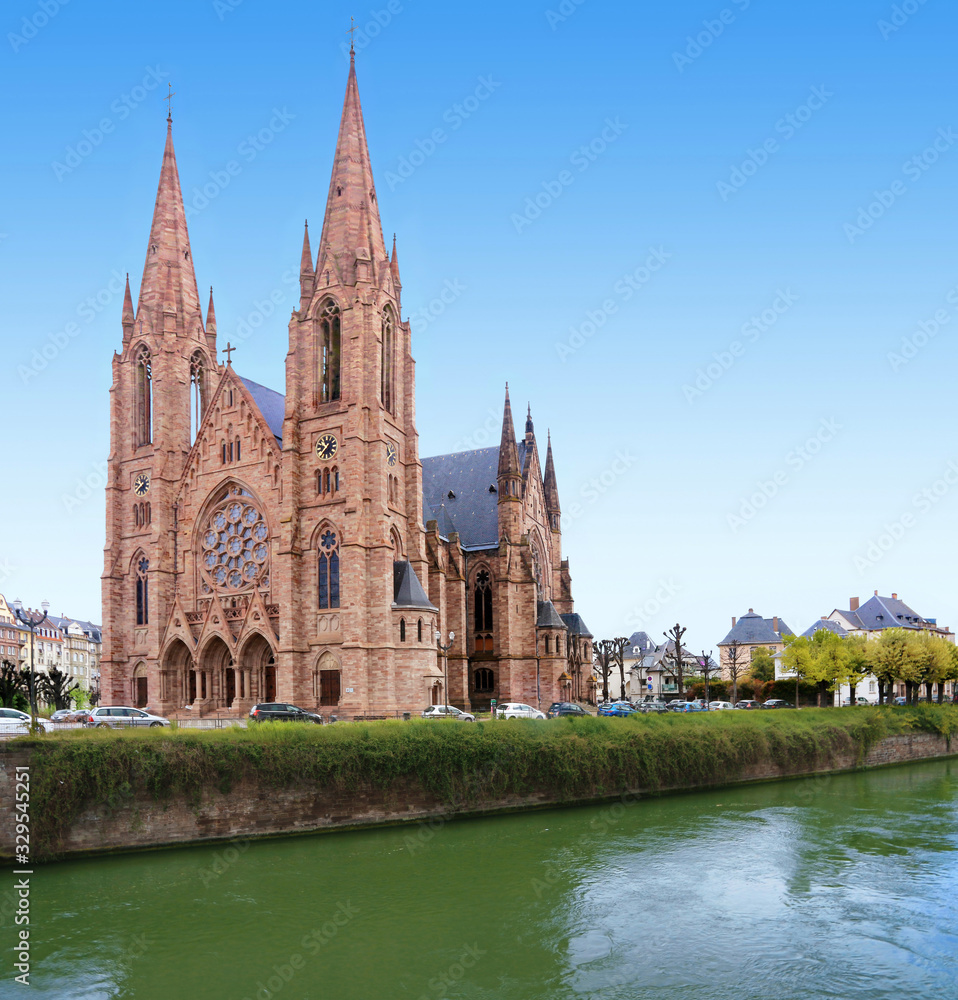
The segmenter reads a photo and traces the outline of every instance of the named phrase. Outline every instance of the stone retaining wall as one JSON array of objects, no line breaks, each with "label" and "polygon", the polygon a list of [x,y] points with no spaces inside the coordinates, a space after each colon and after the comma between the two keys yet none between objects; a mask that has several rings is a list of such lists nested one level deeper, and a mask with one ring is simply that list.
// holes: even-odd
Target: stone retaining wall
[{"label": "stone retaining wall", "polygon": [[[410,822],[436,817],[467,816],[602,801],[611,797],[572,798],[545,792],[523,796],[504,796],[461,805],[443,802],[410,779],[398,783],[388,790],[365,788],[348,792],[304,786],[270,790],[249,782],[240,782],[227,794],[211,791],[202,805],[194,809],[182,797],[159,803],[143,790],[134,790],[86,809],[69,830],[61,850],[66,855],[128,850]],[[889,737],[877,743],[860,765],[854,753],[834,753],[827,765],[808,770],[763,764],[749,766],[733,784],[856,770],[958,755],[941,736],[919,733]],[[32,749],[0,745],[0,862],[9,863],[13,855],[15,766],[31,764]],[[686,791],[715,785],[689,785],[664,791]],[[630,791],[637,796],[648,793],[642,788]]]}]

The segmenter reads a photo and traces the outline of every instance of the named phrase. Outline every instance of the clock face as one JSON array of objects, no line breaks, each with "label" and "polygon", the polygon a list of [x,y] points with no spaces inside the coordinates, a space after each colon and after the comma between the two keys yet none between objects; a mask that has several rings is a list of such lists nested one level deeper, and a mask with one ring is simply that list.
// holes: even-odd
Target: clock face
[{"label": "clock face", "polygon": [[150,479],[149,475],[145,473],[137,475],[133,484],[133,490],[136,495],[140,497],[144,496],[149,492],[150,484]]},{"label": "clock face", "polygon": [[388,466],[396,466],[398,456],[397,453],[397,449],[395,445],[391,443],[387,443],[386,448],[386,455]]},{"label": "clock face", "polygon": [[335,436],[330,433],[325,433],[316,441],[316,453],[319,458],[324,460],[328,460],[334,457],[338,450],[338,442]]}]

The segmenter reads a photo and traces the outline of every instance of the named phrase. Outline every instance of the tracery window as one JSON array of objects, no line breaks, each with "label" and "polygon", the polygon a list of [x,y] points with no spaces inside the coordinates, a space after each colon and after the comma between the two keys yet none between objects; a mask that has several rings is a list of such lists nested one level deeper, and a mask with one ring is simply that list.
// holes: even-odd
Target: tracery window
[{"label": "tracery window", "polygon": [[339,540],[335,531],[328,527],[321,532],[319,543],[318,578],[318,601],[320,609],[340,608],[339,546]]},{"label": "tracery window", "polygon": [[201,351],[195,351],[190,361],[191,405],[191,442],[195,440],[208,400],[208,383],[206,358]]},{"label": "tracery window", "polygon": [[492,652],[494,648],[493,641],[493,598],[490,573],[484,569],[477,572],[474,591],[474,616],[475,652]]},{"label": "tracery window", "polygon": [[474,688],[476,693],[491,693],[494,689],[494,676],[493,671],[489,668],[483,667],[475,669],[474,676]]},{"label": "tracery window", "polygon": [[136,563],[136,625],[148,625],[148,582],[149,560],[141,556]]},{"label": "tracery window", "polygon": [[264,518],[248,492],[238,487],[231,487],[225,499],[211,513],[202,540],[202,553],[201,562],[204,581],[203,591],[235,592],[253,587],[267,588],[269,584],[269,559],[268,528]]},{"label": "tracery window", "polygon": [[341,339],[341,318],[339,308],[330,300],[324,304],[318,323],[316,370],[317,387],[316,403],[324,403],[340,399]]},{"label": "tracery window", "polygon": [[137,351],[135,362],[135,387],[134,420],[135,443],[137,447],[152,443],[152,363],[150,351],[144,344]]}]

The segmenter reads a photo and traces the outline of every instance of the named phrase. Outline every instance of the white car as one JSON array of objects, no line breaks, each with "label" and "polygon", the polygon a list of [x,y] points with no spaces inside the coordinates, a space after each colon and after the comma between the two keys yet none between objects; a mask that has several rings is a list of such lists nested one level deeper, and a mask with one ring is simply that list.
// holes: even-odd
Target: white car
[{"label": "white car", "polygon": [[734,708],[733,704],[727,701],[711,701],[708,706],[708,711],[731,710],[735,709]]},{"label": "white car", "polygon": [[529,705],[520,703],[504,703],[497,708],[497,716],[502,719],[517,718],[546,719],[546,715],[542,712]]},{"label": "white car", "polygon": [[460,721],[475,722],[475,716],[469,713],[463,712],[454,706],[442,705],[434,705],[429,707],[422,712],[422,718],[427,719],[454,719]]},{"label": "white car", "polygon": [[[29,732],[31,721],[31,716],[24,712],[11,708],[0,708],[0,734],[9,735],[23,735]],[[47,719],[37,718],[44,732],[51,731],[54,727]]]},{"label": "white car", "polygon": [[170,722],[166,718],[154,715],[139,709],[125,706],[105,706],[92,709],[86,725],[103,728],[154,727],[169,726]]}]

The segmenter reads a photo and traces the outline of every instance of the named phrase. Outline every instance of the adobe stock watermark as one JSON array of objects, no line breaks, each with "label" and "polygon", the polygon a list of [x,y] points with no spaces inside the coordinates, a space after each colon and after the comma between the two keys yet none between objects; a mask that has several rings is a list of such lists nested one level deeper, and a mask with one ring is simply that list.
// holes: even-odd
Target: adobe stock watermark
[{"label": "adobe stock watermark", "polygon": [[243,2],[243,0],[213,0],[212,5],[219,21],[224,21],[227,14],[231,13],[239,7]]},{"label": "adobe stock watermark", "polygon": [[462,952],[455,962],[446,970],[438,973],[429,979],[427,986],[430,992],[421,994],[418,1000],[435,1000],[446,996],[448,991],[463,979],[468,971],[474,967],[480,958],[487,955],[487,951],[479,947],[478,943],[464,945]]},{"label": "adobe stock watermark", "polygon": [[[370,10],[370,20],[361,26],[357,27],[352,36],[355,52],[360,52],[370,45],[372,41],[380,35],[383,29],[389,26],[395,16],[403,12],[404,8],[399,0],[389,0],[384,10]],[[342,41],[340,48],[346,60],[350,59],[350,44]]]},{"label": "adobe stock watermark", "polygon": [[[79,323],[71,321],[60,330],[50,334],[45,342],[32,353],[29,363],[17,365],[17,374],[23,384],[28,384],[48,367],[82,332],[83,328]],[[89,325],[119,298],[123,296],[125,289],[125,276],[114,268],[108,282],[98,291],[82,300],[76,307],[75,312],[85,325]]]},{"label": "adobe stock watermark", "polygon": [[472,92],[463,99],[454,103],[443,112],[442,119],[448,126],[448,130],[442,127],[435,127],[425,139],[416,139],[415,148],[399,158],[395,171],[387,171],[385,175],[386,182],[392,192],[412,176],[449,138],[451,133],[459,130],[465,122],[471,118],[502,84],[489,76],[479,76],[477,85]]},{"label": "adobe stock watermark", "polygon": [[[730,168],[728,180],[720,180],[716,182],[717,191],[723,202],[726,202],[746,185],[763,167],[769,163],[772,157],[784,148],[783,143],[788,142],[809,122],[815,113],[820,110],[834,97],[834,93],[822,85],[813,87],[804,102],[778,120],[773,127],[776,134],[767,138],[755,148],[748,148],[744,159]],[[782,136],[780,140],[775,136]]]},{"label": "adobe stock watermark", "polygon": [[638,462],[638,458],[627,450],[619,449],[607,467],[601,472],[592,476],[580,486],[577,494],[581,501],[577,500],[561,513],[561,523],[563,530],[584,515],[589,507],[593,506],[621,481]]},{"label": "adobe stock watermark", "polygon": [[587,1],[585,0],[561,0],[555,10],[549,9],[545,10],[545,17],[552,31],[556,31],[559,25],[564,23],[577,12],[579,8]]},{"label": "adobe stock watermark", "polygon": [[104,461],[95,464],[92,471],[85,476],[77,478],[73,492],[69,494],[65,493],[61,494],[61,501],[66,512],[71,514],[78,508],[84,505],[91,497],[100,495],[107,485],[109,469],[108,463]]},{"label": "adobe stock watermark", "polygon": [[105,141],[106,137],[114,132],[117,123],[126,120],[147,98],[168,75],[158,64],[154,67],[146,67],[146,72],[141,82],[111,102],[109,109],[114,117],[103,116],[92,129],[83,129],[81,138],[64,150],[62,161],[56,160],[51,163],[51,168],[58,182],[62,182],[65,177],[71,174]]},{"label": "adobe stock watermark", "polygon": [[800,297],[789,288],[778,290],[774,299],[762,312],[754,315],[740,328],[741,339],[733,340],[724,351],[713,353],[713,361],[697,369],[693,381],[683,385],[682,390],[686,400],[690,405],[697,399],[702,397],[747,351],[748,345],[756,342],[777,324],[780,318],[786,314]]},{"label": "adobe stock watermark", "polygon": [[454,442],[450,452],[471,451],[497,444],[501,437],[502,413],[497,414],[494,410],[488,409],[485,421],[470,433]]},{"label": "adobe stock watermark", "polygon": [[[15,573],[17,568],[11,565],[9,558],[0,558],[0,584],[5,583]],[[0,926],[2,926],[2,921],[0,921]]]},{"label": "adobe stock watermark", "polygon": [[221,851],[214,852],[211,863],[200,870],[199,877],[205,888],[223,875],[238,862],[250,847],[251,841],[247,838],[231,838],[226,847]]},{"label": "adobe stock watermark", "polygon": [[758,481],[755,485],[755,490],[741,499],[736,513],[727,513],[726,520],[734,535],[757,516],[781,491],[791,480],[792,475],[800,472],[821,453],[825,445],[833,441],[842,427],[832,418],[821,420],[818,429],[803,442],[787,454],[785,461],[785,467],[778,470],[768,479]]},{"label": "adobe stock watermark", "polygon": [[[843,223],[843,232],[851,245],[874,226],[910,189],[902,179],[896,179],[887,188],[873,190],[873,200],[859,208],[854,222]],[[951,126],[939,128],[934,139],[920,152],[906,160],[900,169],[904,176],[914,183],[920,180],[954,145],[958,139],[958,135]]]},{"label": "adobe stock watermark", "polygon": [[693,36],[687,36],[685,49],[681,52],[675,50],[672,54],[672,60],[678,71],[682,73],[708,50],[717,39],[723,35],[727,27],[736,21],[738,15],[751,7],[751,0],[734,0],[734,7],[723,8],[716,17],[703,20],[703,28]]},{"label": "adobe stock watermark", "polygon": [[909,531],[916,527],[920,519],[928,515],[954,488],[958,481],[958,459],[953,458],[948,461],[941,476],[930,485],[924,487],[913,495],[911,505],[915,512],[906,511],[896,520],[884,523],[881,532],[869,540],[863,553],[855,555],[852,562],[860,574],[871,569],[906,536]]},{"label": "adobe stock watermark", "polygon": [[901,343],[897,351],[889,351],[886,355],[893,372],[897,372],[912,361],[926,345],[950,322],[952,313],[958,306],[958,284],[946,294],[945,298],[948,308],[938,308],[931,318],[919,322],[916,329],[911,335],[902,337]]},{"label": "adobe stock watermark", "polygon": [[276,313],[278,309],[286,300],[290,290],[298,283],[298,275],[291,269],[287,269],[281,276],[281,287],[276,287],[264,296],[253,300],[253,308],[237,322],[229,342],[241,343],[251,338]]},{"label": "adobe stock watermark", "polygon": [[[213,202],[243,170],[243,163],[238,159],[229,159],[221,169],[208,171],[209,180],[203,183],[202,187],[194,186],[189,197],[184,196],[184,213],[187,221],[191,220]],[[282,109],[274,107],[269,122],[257,131],[246,136],[236,147],[236,153],[247,165],[253,162],[261,152],[271,145],[277,136],[286,130],[290,122],[298,117],[284,106]]]},{"label": "adobe stock watermark", "polygon": [[458,300],[468,288],[458,279],[446,279],[440,293],[425,305],[419,308],[409,316],[412,332],[418,335],[423,333],[431,324],[445,314],[447,308]]},{"label": "adobe stock watermark", "polygon": [[555,347],[558,357],[563,363],[580,349],[605,326],[611,316],[617,314],[620,303],[626,303],[644,287],[673,255],[662,246],[649,248],[649,253],[644,262],[620,277],[613,287],[613,292],[617,298],[606,298],[597,309],[587,311],[585,320],[569,328],[569,336],[563,341],[556,342]]},{"label": "adobe stock watermark", "polygon": [[36,37],[40,31],[48,25],[51,21],[70,0],[40,0],[36,10],[29,18],[24,16],[21,22],[19,33],[8,32],[8,39],[15,54]]},{"label": "adobe stock watermark", "polygon": [[526,198],[522,212],[514,212],[510,218],[517,234],[521,235],[524,230],[541,216],[544,211],[551,207],[575,181],[577,177],[589,169],[626,130],[629,126],[617,117],[605,119],[604,126],[592,140],[576,148],[569,157],[569,163],[576,168],[576,174],[568,169],[560,170],[556,177],[542,182],[539,190],[535,195]]},{"label": "adobe stock watermark", "polygon": [[661,612],[685,589],[682,583],[676,581],[671,577],[667,579],[663,578],[658,581],[658,588],[653,596],[640,605],[636,605],[629,613],[626,620],[630,628],[637,629],[647,626],[656,619]]},{"label": "adobe stock watermark", "polygon": [[894,4],[888,17],[880,19],[877,23],[878,30],[884,40],[888,40],[892,35],[896,33],[909,22],[914,15],[926,4],[928,0],[902,0],[902,2]]}]

